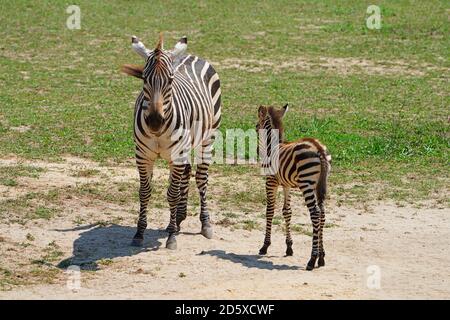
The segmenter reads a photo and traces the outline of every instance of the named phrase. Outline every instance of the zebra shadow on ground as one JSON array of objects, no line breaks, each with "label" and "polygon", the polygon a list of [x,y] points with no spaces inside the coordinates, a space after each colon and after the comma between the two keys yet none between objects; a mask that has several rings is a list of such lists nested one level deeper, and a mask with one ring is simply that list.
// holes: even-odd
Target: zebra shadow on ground
[{"label": "zebra shadow on ground", "polygon": [[142,252],[158,250],[162,243],[160,240],[168,238],[165,230],[147,229],[144,235],[144,245],[141,247],[135,247],[131,246],[131,241],[136,231],[136,227],[126,226],[122,226],[114,224],[106,226],[100,226],[96,224],[90,225],[82,226],[69,229],[58,229],[55,231],[66,232],[82,231],[77,239],[73,242],[73,256],[62,261],[58,265],[59,268],[65,269],[72,265],[79,266],[81,270],[87,270],[94,271],[99,270],[99,264],[106,264],[110,262],[108,259],[135,255]]},{"label": "zebra shadow on ground", "polygon": [[240,264],[248,268],[255,268],[269,270],[299,270],[304,268],[297,266],[291,266],[284,264],[279,265],[267,260],[261,260],[266,256],[256,255],[245,255],[232,253],[228,253],[223,250],[211,250],[207,251],[203,251],[198,255],[209,255],[218,257],[218,258]]}]

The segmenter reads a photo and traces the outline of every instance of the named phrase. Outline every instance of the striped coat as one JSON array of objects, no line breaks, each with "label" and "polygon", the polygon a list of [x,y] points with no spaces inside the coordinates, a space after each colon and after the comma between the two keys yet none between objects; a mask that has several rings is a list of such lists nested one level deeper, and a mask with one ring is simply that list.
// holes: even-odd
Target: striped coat
[{"label": "striped coat", "polygon": [[279,186],[283,187],[284,195],[283,214],[286,224],[286,255],[293,255],[292,245],[293,243],[290,232],[290,224],[292,212],[290,204],[290,189],[299,188],[302,193],[313,224],[313,240],[311,257],[307,265],[307,270],[313,270],[317,257],[319,266],[324,266],[325,252],[323,246],[323,229],[325,222],[324,202],[326,194],[327,180],[331,167],[331,157],[327,151],[325,146],[316,139],[310,138],[303,138],[293,142],[284,142],[283,137],[283,130],[282,119],[288,109],[287,105],[280,110],[270,107],[261,106],[258,112],[259,120],[257,126],[259,133],[259,148],[266,180],[266,195],[267,199],[266,218],[266,233],[263,246],[260,250],[260,254],[266,254],[271,242],[271,233],[272,221],[274,213],[276,193]]},{"label": "striped coat", "polygon": [[170,221],[167,229],[169,236],[166,245],[169,249],[176,249],[175,233],[180,230],[180,224],[185,218],[191,165],[190,158],[191,150],[197,149],[199,157],[195,158],[197,166],[195,177],[200,196],[201,209],[200,218],[202,225],[201,233],[207,238],[213,237],[206,201],[206,191],[208,179],[208,168],[212,158],[211,154],[216,130],[220,126],[221,114],[221,98],[220,81],[217,73],[208,62],[193,55],[185,55],[184,51],[187,45],[187,38],[182,38],[172,51],[163,50],[163,40],[161,35],[157,47],[152,51],[145,48],[141,42],[133,38],[133,45],[136,51],[146,59],[146,66],[124,65],[122,71],[143,80],[143,88],[135,102],[134,123],[134,139],[136,147],[136,161],[140,177],[140,208],[137,232],[133,239],[132,245],[142,245],[144,232],[147,225],[147,207],[151,194],[151,182],[154,162],[158,157],[167,160],[170,166],[170,183],[167,194],[170,210]]}]

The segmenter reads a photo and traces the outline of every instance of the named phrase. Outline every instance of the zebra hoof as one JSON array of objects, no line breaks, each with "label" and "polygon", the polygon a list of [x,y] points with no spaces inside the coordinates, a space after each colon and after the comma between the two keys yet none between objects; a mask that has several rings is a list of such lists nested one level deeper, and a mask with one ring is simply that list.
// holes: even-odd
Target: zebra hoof
[{"label": "zebra hoof", "polygon": [[132,243],[131,241],[131,246],[138,247],[142,247],[143,245],[143,239],[141,238],[133,238]]},{"label": "zebra hoof", "polygon": [[213,228],[210,226],[206,226],[208,227],[203,227],[202,226],[201,233],[204,237],[208,239],[212,239],[213,237]]},{"label": "zebra hoof", "polygon": [[293,249],[289,247],[288,247],[286,251],[286,256],[293,256]]},{"label": "zebra hoof", "polygon": [[325,261],[323,257],[319,257],[318,262],[318,267],[321,267],[325,266]]},{"label": "zebra hoof", "polygon": [[267,253],[267,248],[268,247],[264,246],[259,250],[259,255],[266,255]]},{"label": "zebra hoof", "polygon": [[177,248],[177,243],[175,237],[169,236],[169,237],[166,243],[166,248],[170,250],[176,250]]},{"label": "zebra hoof", "polygon": [[306,270],[310,271],[314,269],[315,264],[316,260],[316,258],[311,258],[308,263],[306,267]]}]

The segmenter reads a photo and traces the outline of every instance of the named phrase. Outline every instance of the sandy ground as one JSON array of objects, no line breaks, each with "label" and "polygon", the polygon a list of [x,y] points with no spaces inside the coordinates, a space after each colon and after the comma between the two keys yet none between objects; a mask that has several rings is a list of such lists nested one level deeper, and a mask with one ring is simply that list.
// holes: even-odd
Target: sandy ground
[{"label": "sandy ground", "polygon": [[[337,226],[325,229],[326,266],[311,272],[304,269],[310,253],[311,238],[304,234],[294,234],[294,257],[285,257],[284,237],[280,229],[274,232],[268,255],[263,257],[257,254],[263,239],[263,231],[235,229],[215,224],[215,237],[209,241],[199,234],[200,224],[197,217],[191,216],[184,222],[181,234],[177,238],[179,247],[175,252],[165,249],[166,234],[163,230],[168,221],[168,211],[154,208],[142,250],[129,246],[135,227],[132,212],[123,213],[123,208],[115,205],[101,205],[70,199],[65,203],[71,209],[50,220],[34,220],[24,224],[0,222],[0,245],[4,248],[0,260],[1,266],[11,269],[22,267],[17,265],[17,255],[26,255],[28,250],[40,250],[53,240],[64,254],[57,262],[66,261],[83,266],[80,276],[80,288],[72,289],[76,275],[61,270],[51,283],[19,285],[0,292],[0,299],[220,299],[405,299],[427,298],[450,299],[450,209],[401,207],[386,203],[374,203],[369,211],[342,206],[338,207],[331,202],[328,207],[328,221]],[[14,190],[3,187],[0,191],[1,199],[12,197],[22,189],[47,188],[80,182],[66,173],[75,168],[96,168],[112,179],[138,179],[133,166],[101,167],[94,163],[72,158],[65,162],[52,164],[42,162],[36,164],[48,168],[38,179],[24,178]],[[126,218],[119,223],[98,224],[73,222],[75,215],[103,217],[105,208]],[[7,246],[25,242],[28,233],[33,235],[33,249],[18,250],[12,255],[7,255]],[[294,222],[308,223],[309,219],[302,203],[293,204],[294,212],[298,212]],[[4,165],[15,163],[18,159],[3,159],[0,163]],[[163,178],[168,174],[161,168],[155,176]],[[211,213],[217,217],[212,204]]]}]

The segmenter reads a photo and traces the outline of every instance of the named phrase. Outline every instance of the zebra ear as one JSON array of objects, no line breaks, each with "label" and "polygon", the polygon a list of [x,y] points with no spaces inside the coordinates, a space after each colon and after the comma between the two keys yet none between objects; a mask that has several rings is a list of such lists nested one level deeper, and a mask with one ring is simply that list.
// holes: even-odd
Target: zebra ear
[{"label": "zebra ear", "polygon": [[175,58],[185,53],[187,49],[187,37],[185,36],[183,36],[176,44],[171,52],[173,58]]},{"label": "zebra ear", "polygon": [[260,120],[262,120],[266,118],[267,112],[267,108],[261,105],[258,110],[258,116]]},{"label": "zebra ear", "polygon": [[282,108],[282,117],[284,117],[286,113],[289,109],[289,108],[288,104],[285,104]]},{"label": "zebra ear", "polygon": [[135,36],[132,36],[132,46],[133,50],[141,56],[146,60],[149,55],[150,55],[151,51],[152,50],[147,49],[143,43]]},{"label": "zebra ear", "polygon": [[144,66],[130,65],[127,64],[122,66],[121,71],[127,74],[135,77],[141,79],[143,79],[143,72]]}]

